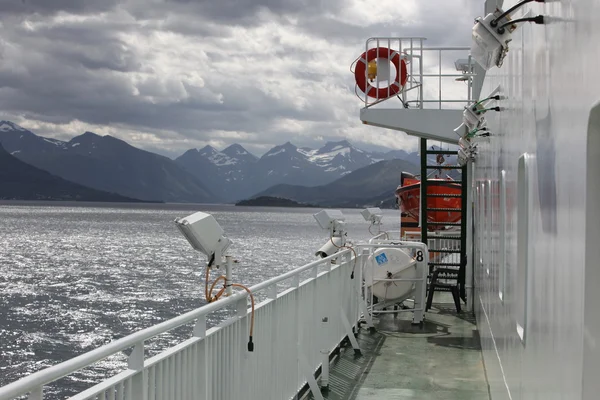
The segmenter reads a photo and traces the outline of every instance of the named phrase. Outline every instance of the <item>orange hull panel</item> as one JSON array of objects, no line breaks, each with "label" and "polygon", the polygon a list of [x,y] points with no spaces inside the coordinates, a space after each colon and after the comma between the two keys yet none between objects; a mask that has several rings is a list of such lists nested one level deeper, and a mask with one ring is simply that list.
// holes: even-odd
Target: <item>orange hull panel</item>
[{"label": "orange hull panel", "polygon": [[[404,186],[400,187],[396,190],[396,195],[400,200],[400,209],[417,220],[420,218],[420,182],[415,179],[404,179]],[[441,180],[428,180],[427,190],[428,194],[443,194],[460,195],[462,191],[461,184],[452,181],[439,179]],[[427,208],[442,208],[461,209],[461,197],[427,197]],[[462,213],[454,211],[431,211],[427,213],[428,217],[428,222],[460,222]],[[443,229],[443,225],[434,225],[429,228],[435,230]]]}]

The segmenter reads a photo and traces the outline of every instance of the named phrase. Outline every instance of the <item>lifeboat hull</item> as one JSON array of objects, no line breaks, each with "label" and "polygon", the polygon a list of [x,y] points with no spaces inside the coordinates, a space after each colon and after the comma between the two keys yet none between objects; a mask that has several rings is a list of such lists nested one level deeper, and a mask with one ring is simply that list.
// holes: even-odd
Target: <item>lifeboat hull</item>
[{"label": "lifeboat hull", "polygon": [[[420,219],[420,181],[413,176],[403,174],[401,186],[396,189],[396,196],[399,200],[400,207],[401,211],[418,220]],[[461,184],[451,180],[437,179],[429,179],[427,186],[427,194],[437,194],[460,195],[462,192]],[[461,197],[436,197],[427,197],[427,208],[461,209]],[[428,222],[441,222],[454,223],[461,221],[461,213],[456,211],[429,211],[427,215]],[[433,225],[428,229],[433,230],[439,230],[444,229],[444,225]]]}]

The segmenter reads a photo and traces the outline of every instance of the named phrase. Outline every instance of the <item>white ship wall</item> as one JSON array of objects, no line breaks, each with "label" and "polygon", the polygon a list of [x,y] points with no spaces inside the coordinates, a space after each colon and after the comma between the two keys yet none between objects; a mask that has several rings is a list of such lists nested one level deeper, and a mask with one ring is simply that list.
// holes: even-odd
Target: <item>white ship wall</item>
[{"label": "white ship wall", "polygon": [[[600,214],[597,210],[600,198],[600,107],[593,108],[600,100],[600,0],[546,0],[546,4],[530,3],[512,15],[515,19],[529,12],[549,16],[547,25],[521,24],[515,32],[503,67],[488,70],[480,98],[484,98],[498,86],[507,98],[499,104],[507,110],[486,114],[492,134],[489,144],[483,144],[474,169],[473,184],[475,243],[474,267],[475,293],[474,298],[492,399],[600,399]],[[519,160],[525,152],[530,155],[530,169],[522,168],[519,179]],[[508,9],[516,1],[505,1],[502,8]],[[517,330],[518,322],[523,326],[523,340]],[[500,177],[505,170],[505,186]]]}]

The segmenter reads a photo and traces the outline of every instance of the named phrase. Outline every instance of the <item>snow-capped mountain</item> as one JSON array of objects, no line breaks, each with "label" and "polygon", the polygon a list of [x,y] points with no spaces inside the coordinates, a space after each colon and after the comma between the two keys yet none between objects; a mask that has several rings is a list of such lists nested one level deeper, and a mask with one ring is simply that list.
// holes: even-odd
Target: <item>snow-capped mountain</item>
[{"label": "snow-capped mountain", "polygon": [[201,149],[190,149],[174,161],[191,173],[207,185],[211,191],[221,198],[230,201],[238,199],[239,193],[243,193],[252,192],[251,186],[252,184],[248,178],[251,167],[256,161],[257,157],[248,152],[240,145],[234,144],[222,151],[217,150],[211,146],[206,146]]},{"label": "snow-capped mountain", "polygon": [[0,139],[5,150],[9,153],[15,156],[31,155],[40,153],[45,154],[52,154],[66,150],[66,142],[55,139],[46,138],[35,135],[34,133],[10,121],[1,120],[0,123]]},{"label": "snow-capped mountain", "polygon": [[373,155],[369,153],[353,147],[347,140],[336,142],[327,142],[321,149],[307,151],[304,149],[298,149],[298,151],[306,156],[309,161],[322,168],[327,172],[335,173],[340,176],[347,174],[357,169],[371,164],[378,161]]},{"label": "snow-capped mountain", "polygon": [[234,144],[220,152],[209,145],[199,150],[190,149],[176,160],[179,164],[206,182],[213,191],[229,201],[234,201],[247,198],[276,184],[289,184],[309,186],[325,185],[356,170],[380,161],[396,159],[399,154],[406,160],[418,159],[415,153],[408,153],[400,151],[392,151],[385,153],[372,153],[354,147],[346,140],[334,142],[328,142],[320,148],[314,149],[304,147],[300,148],[289,142],[273,147],[258,159],[238,144]]},{"label": "snow-capped mountain", "polygon": [[72,139],[68,142],[41,137],[9,121],[0,121],[0,144],[11,154],[26,163],[72,182],[95,189],[143,200],[177,202],[211,202],[219,200],[208,191],[200,180],[182,168],[169,158],[136,148],[119,139],[109,136],[101,136],[91,132],[87,132]]},{"label": "snow-capped mountain", "polygon": [[326,143],[318,149],[300,148],[289,142],[274,147],[258,158],[238,144],[233,144],[220,151],[211,146],[188,150],[174,161],[162,156],[136,148],[119,139],[87,132],[68,141],[64,141],[41,137],[9,121],[0,121],[0,142],[8,152],[25,162],[68,180],[97,189],[112,192],[139,199],[178,202],[200,202],[224,200],[230,202],[244,199],[278,184],[289,184],[307,186],[316,186],[328,184],[356,170],[383,160],[400,158],[418,164],[417,154],[394,150],[384,153],[368,152],[357,148],[345,140]]},{"label": "snow-capped mountain", "polygon": [[244,163],[252,163],[257,161],[258,157],[250,153],[242,146],[236,143],[231,145],[223,150],[222,153],[230,157],[238,160]]}]

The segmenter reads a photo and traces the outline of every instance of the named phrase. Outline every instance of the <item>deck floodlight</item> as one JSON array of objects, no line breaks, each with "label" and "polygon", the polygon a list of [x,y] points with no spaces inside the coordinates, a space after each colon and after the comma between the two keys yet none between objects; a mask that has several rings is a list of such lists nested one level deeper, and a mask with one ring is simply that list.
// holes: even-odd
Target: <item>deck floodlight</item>
[{"label": "deck floodlight", "polygon": [[471,132],[473,130],[479,128],[483,124],[484,116],[482,111],[484,108],[483,106],[475,105],[466,107],[463,113],[463,122],[467,129],[467,132]]},{"label": "deck floodlight", "polygon": [[463,166],[466,165],[470,159],[470,157],[467,152],[469,151],[462,148],[458,150],[458,157],[457,157],[459,166]]},{"label": "deck floodlight", "polygon": [[472,67],[473,63],[468,59],[459,59],[455,60],[455,66],[456,70],[463,73],[464,74],[469,73]]},{"label": "deck floodlight", "polygon": [[467,150],[471,147],[471,144],[467,138],[461,137],[460,139],[459,137],[458,143],[460,147],[461,148],[466,151]]},{"label": "deck floodlight", "polygon": [[325,258],[334,254],[338,252],[343,245],[343,241],[341,237],[333,237],[325,243],[314,255],[321,258]]},{"label": "deck floodlight", "polygon": [[335,230],[336,226],[343,225],[343,221],[345,221],[345,218],[342,212],[338,210],[323,210],[313,215],[314,217],[321,228],[327,230]]},{"label": "deck floodlight", "polygon": [[365,220],[365,221],[370,222],[374,225],[377,225],[381,224],[382,217],[383,217],[381,208],[376,207],[368,207],[361,211],[361,214]]},{"label": "deck floodlight", "polygon": [[332,255],[333,248],[338,249],[345,246],[346,239],[345,224],[345,218],[341,211],[337,210],[323,210],[313,215],[320,227],[330,232],[330,237],[328,241],[315,255],[323,257],[323,254]]},{"label": "deck floodlight", "polygon": [[204,254],[215,262],[217,266],[221,264],[221,256],[227,249],[231,243],[230,239],[225,235],[224,231],[212,215],[202,212],[197,212],[187,217],[175,219],[175,222],[178,228],[194,249]]},{"label": "deck floodlight", "polygon": [[476,23],[473,28],[472,35],[471,55],[484,70],[488,70],[495,66],[501,67],[505,56],[508,51],[508,44],[511,40],[511,31],[507,29],[502,31],[504,33],[499,33],[492,25],[492,20],[496,24],[503,24],[508,21],[508,17],[503,17],[498,21],[495,20],[502,15],[502,10],[496,10],[496,12],[489,14],[483,18],[477,18]]}]

